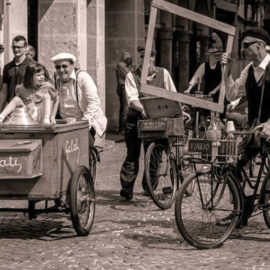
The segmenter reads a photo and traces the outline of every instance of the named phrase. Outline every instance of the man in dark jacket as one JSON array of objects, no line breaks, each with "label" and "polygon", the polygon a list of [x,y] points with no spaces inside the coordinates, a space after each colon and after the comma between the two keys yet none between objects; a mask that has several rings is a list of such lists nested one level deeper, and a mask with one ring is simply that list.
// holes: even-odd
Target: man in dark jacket
[{"label": "man in dark jacket", "polygon": [[[142,47],[138,47],[138,51],[140,58],[141,64],[138,69],[127,74],[125,82],[125,88],[128,105],[128,112],[125,133],[125,139],[127,150],[127,154],[120,172],[120,180],[122,188],[120,192],[120,196],[128,200],[133,199],[133,189],[139,169],[139,162],[141,146],[141,140],[138,136],[137,125],[138,121],[146,115],[142,104],[139,99],[142,95],[140,92],[140,82],[145,49]],[[160,67],[156,67],[154,63],[156,52],[152,50],[149,62],[149,67],[147,80],[147,84],[163,88],[170,91],[177,92],[169,72],[165,69]],[[143,177],[142,184],[143,189],[147,192],[146,182]]]},{"label": "man in dark jacket", "polygon": [[12,43],[12,48],[14,56],[13,60],[5,65],[3,71],[3,82],[0,94],[0,111],[2,111],[6,104],[9,103],[15,94],[15,89],[17,85],[22,83],[26,66],[34,62],[35,61],[31,59],[26,56],[27,41],[24,36],[19,35],[13,38]]},{"label": "man in dark jacket", "polygon": [[119,133],[123,135],[127,116],[127,107],[128,109],[125,91],[125,80],[126,76],[131,69],[132,65],[132,58],[129,52],[123,52],[122,55],[121,61],[117,64],[116,69],[117,90],[117,94],[119,97],[120,106],[119,115]]},{"label": "man in dark jacket", "polygon": [[[257,27],[253,27],[243,31],[240,41],[241,43],[241,47],[246,59],[251,61],[242,71],[238,79],[233,80],[230,70],[232,62],[226,53],[223,54],[222,59],[222,63],[228,65],[228,67],[225,74],[226,96],[231,101],[241,97],[246,97],[248,110],[248,125],[251,127],[261,124],[263,125],[262,136],[269,140],[270,136],[270,56],[266,49],[266,45],[270,43],[270,38],[267,32],[262,29]],[[238,167],[242,167],[248,160],[257,155],[260,149],[260,141],[254,135],[250,137],[245,137],[243,141],[239,146],[238,153],[240,154],[241,158],[238,163]],[[251,207],[247,202],[250,201],[246,198],[246,203],[245,210],[243,214],[242,224],[247,226],[247,220],[251,212]],[[235,173],[237,177],[241,180],[241,176],[238,169]]]}]

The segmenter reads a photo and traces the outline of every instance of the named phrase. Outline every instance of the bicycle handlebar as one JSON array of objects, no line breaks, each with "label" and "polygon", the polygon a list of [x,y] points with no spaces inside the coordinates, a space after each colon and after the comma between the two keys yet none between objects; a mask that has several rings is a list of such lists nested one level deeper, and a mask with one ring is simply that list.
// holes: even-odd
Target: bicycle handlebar
[{"label": "bicycle handlebar", "polygon": [[236,130],[231,132],[235,135],[247,135],[256,134],[254,133],[259,132],[259,130],[263,128],[263,125],[261,125],[263,124],[259,125],[251,129],[242,131],[238,131]]},{"label": "bicycle handlebar", "polygon": [[191,93],[185,94],[193,97],[194,97],[206,99],[213,99],[213,96],[211,95],[204,95],[202,92],[198,93],[195,92],[194,94],[189,94]]}]

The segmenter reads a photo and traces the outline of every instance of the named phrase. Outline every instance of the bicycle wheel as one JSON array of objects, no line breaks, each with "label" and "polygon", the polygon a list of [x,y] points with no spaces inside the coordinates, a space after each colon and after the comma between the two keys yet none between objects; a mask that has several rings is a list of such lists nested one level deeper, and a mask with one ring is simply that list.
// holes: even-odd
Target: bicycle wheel
[{"label": "bicycle wheel", "polygon": [[73,226],[78,235],[84,236],[88,235],[91,229],[94,220],[95,212],[95,194],[94,185],[90,174],[88,169],[83,166],[78,166],[74,172],[71,180],[70,189],[70,204],[71,218]]},{"label": "bicycle wheel", "polygon": [[[180,173],[180,180],[181,184],[183,184],[185,180],[186,179],[187,179],[189,175],[195,172],[195,169],[194,164],[187,159],[181,159],[180,162],[178,169],[178,170]],[[195,179],[187,188],[185,192],[186,195],[190,197],[193,192],[195,183]]]},{"label": "bicycle wheel", "polygon": [[[224,241],[228,238],[238,222],[240,213],[240,199],[237,188],[229,174],[222,179],[218,179],[212,171],[208,172],[202,173],[195,173],[189,176],[181,186],[175,202],[175,210],[176,222],[179,232],[186,241],[193,246],[199,249],[215,248],[221,246]],[[189,196],[185,196],[187,188],[195,181],[193,193]],[[221,220],[224,223],[221,225]]]},{"label": "bicycle wheel", "polygon": [[146,153],[145,160],[145,173],[147,185],[150,195],[154,202],[160,209],[165,210],[170,208],[174,201],[176,196],[177,186],[176,167],[174,159],[170,157],[168,151],[168,147],[167,147],[159,143],[152,142],[149,146]]},{"label": "bicycle wheel", "polygon": [[270,180],[269,175],[266,175],[266,176],[262,185],[263,189],[263,199],[262,201],[264,209],[263,210],[263,215],[265,223],[270,230]]}]

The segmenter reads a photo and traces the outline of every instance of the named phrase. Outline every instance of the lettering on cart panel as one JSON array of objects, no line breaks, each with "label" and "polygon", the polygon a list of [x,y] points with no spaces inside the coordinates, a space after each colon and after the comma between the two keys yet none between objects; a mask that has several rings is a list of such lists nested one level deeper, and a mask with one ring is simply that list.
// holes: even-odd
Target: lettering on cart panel
[{"label": "lettering on cart panel", "polygon": [[0,168],[8,171],[12,171],[14,174],[14,170],[16,173],[20,173],[23,167],[22,163],[19,162],[17,157],[9,156],[7,157],[0,157]]},{"label": "lettering on cart panel", "polygon": [[77,164],[79,163],[80,151],[79,143],[79,139],[77,138],[73,138],[75,139],[67,140],[65,146],[66,144],[66,148],[65,151],[67,156],[67,160],[69,160],[70,155],[74,154],[72,153],[77,153]]}]

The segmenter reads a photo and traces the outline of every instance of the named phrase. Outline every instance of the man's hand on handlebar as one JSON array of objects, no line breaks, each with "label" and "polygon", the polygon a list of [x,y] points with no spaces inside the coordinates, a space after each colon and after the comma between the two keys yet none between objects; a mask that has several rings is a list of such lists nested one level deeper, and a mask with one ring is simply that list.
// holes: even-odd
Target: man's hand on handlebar
[{"label": "man's hand on handlebar", "polygon": [[184,94],[189,94],[191,90],[191,88],[189,86],[184,92]]},{"label": "man's hand on handlebar", "polygon": [[261,136],[267,140],[268,141],[270,141],[270,120],[269,120],[261,125],[263,125]]}]

